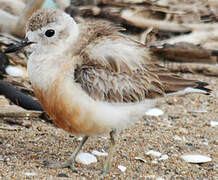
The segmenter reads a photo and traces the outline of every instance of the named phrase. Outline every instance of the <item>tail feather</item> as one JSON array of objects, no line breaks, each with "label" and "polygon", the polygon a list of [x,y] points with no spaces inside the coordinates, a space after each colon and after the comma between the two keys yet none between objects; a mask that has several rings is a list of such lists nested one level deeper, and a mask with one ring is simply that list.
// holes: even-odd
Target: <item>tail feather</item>
[{"label": "tail feather", "polygon": [[204,86],[208,86],[209,84],[205,82],[197,81],[199,82],[195,82],[198,86],[196,88],[207,92],[208,96],[212,90]]},{"label": "tail feather", "polygon": [[[164,84],[165,88],[165,93],[175,93],[179,91],[183,91],[185,93],[197,92],[202,93],[209,95],[211,91],[212,90],[206,87],[207,85],[208,87],[208,83],[199,81],[193,80],[184,79],[183,77],[175,75],[172,75],[170,76],[166,74],[160,74],[159,77],[162,83]],[[192,88],[193,90],[191,91],[187,91],[187,88]],[[195,88],[196,91],[194,91]]]},{"label": "tail feather", "polygon": [[[153,64],[151,65],[147,65],[147,68],[149,68],[149,70],[158,76],[161,82],[164,86],[164,88],[163,89],[166,94],[170,93],[171,95],[172,93],[174,94],[178,92],[179,92],[180,95],[182,90],[183,92],[183,94],[190,93],[198,92],[199,93],[210,94],[211,90],[212,89],[207,88],[208,84],[209,83],[198,81],[199,80],[187,79],[179,75],[175,74],[171,72],[166,68],[157,64]],[[191,89],[192,87],[192,91]]]}]

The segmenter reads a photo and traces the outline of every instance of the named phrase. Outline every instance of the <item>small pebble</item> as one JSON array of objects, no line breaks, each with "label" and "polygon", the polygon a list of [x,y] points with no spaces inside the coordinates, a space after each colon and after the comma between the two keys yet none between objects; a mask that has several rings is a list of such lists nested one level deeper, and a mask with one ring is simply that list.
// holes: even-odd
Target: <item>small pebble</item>
[{"label": "small pebble", "polygon": [[176,131],[178,135],[187,135],[188,134],[188,130],[185,128],[180,127],[177,131]]},{"label": "small pebble", "polygon": [[217,139],[213,141],[213,144],[218,145],[218,139]]},{"label": "small pebble", "polygon": [[57,177],[62,178],[69,178],[69,176],[63,173],[61,173],[57,175]]},{"label": "small pebble", "polygon": [[79,137],[78,138],[77,136],[76,141],[82,141],[83,137],[81,136]]},{"label": "small pebble", "polygon": [[148,162],[146,160],[140,157],[135,157],[135,159],[145,163]]},{"label": "small pebble", "polygon": [[207,146],[210,144],[207,142],[205,142],[201,143]]},{"label": "small pebble", "polygon": [[187,155],[183,155],[182,158],[186,161],[190,163],[204,163],[212,161],[213,160],[209,157],[205,155],[197,154],[185,154]]},{"label": "small pebble", "polygon": [[106,136],[100,136],[101,139],[103,139],[107,140],[109,138]]},{"label": "small pebble", "polygon": [[144,176],[149,179],[154,179],[155,177],[155,175],[146,175],[148,176]]},{"label": "small pebble", "polygon": [[159,160],[164,160],[168,159],[168,155],[164,154],[163,156],[162,154]]},{"label": "small pebble", "polygon": [[22,173],[26,176],[35,176],[38,175],[34,172],[24,172]]},{"label": "small pebble", "polygon": [[160,116],[164,114],[164,113],[161,109],[157,108],[151,108],[153,109],[149,109],[149,110],[145,112],[145,115],[152,116]]},{"label": "small pebble", "polygon": [[11,160],[8,156],[5,160],[7,162],[9,162]]},{"label": "small pebble", "polygon": [[161,177],[157,177],[156,180],[165,180],[165,179]]},{"label": "small pebble", "polygon": [[155,159],[156,160],[152,160],[151,163],[154,164],[158,164],[158,161]]},{"label": "small pebble", "polygon": [[83,153],[79,153],[76,157],[75,160],[78,164],[79,163],[83,164],[88,165],[92,163],[96,163],[97,161],[97,159],[93,154],[85,152],[81,152]]},{"label": "small pebble", "polygon": [[157,151],[151,150],[149,150],[146,154],[146,155],[150,155],[158,157],[162,156],[161,155],[161,153]]},{"label": "small pebble", "polygon": [[125,172],[127,168],[125,166],[119,165],[118,164],[118,168],[123,172]]},{"label": "small pebble", "polygon": [[180,136],[176,135],[174,136],[174,140],[182,141],[182,138]]},{"label": "small pebble", "polygon": [[23,76],[24,74],[23,70],[18,67],[9,65],[5,68],[5,70],[8,75],[15,76]]},{"label": "small pebble", "polygon": [[218,126],[218,121],[212,121],[211,120],[210,125],[214,127],[214,126]]},{"label": "small pebble", "polygon": [[203,110],[192,110],[188,112],[195,113],[207,113],[209,111]]}]

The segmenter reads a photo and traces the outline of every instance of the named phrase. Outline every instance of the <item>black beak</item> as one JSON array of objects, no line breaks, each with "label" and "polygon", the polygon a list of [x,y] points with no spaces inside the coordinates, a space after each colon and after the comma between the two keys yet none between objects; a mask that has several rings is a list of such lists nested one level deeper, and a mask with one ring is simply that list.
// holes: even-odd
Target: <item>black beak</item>
[{"label": "black beak", "polygon": [[5,51],[4,53],[12,53],[22,49],[27,46],[34,43],[35,42],[32,42],[28,41],[28,38],[26,38],[20,42],[19,43],[10,45]]}]

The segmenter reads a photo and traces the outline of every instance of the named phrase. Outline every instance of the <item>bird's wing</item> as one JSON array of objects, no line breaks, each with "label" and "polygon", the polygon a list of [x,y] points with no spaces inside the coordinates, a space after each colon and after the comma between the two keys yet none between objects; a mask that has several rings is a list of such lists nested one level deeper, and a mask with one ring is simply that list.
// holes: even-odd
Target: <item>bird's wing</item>
[{"label": "bird's wing", "polygon": [[80,53],[79,64],[76,68],[74,74],[75,81],[80,84],[83,89],[90,96],[94,99],[103,101],[112,102],[139,102],[147,98],[153,98],[163,96],[164,92],[164,87],[160,80],[158,76],[147,68],[146,65],[153,64],[150,60],[149,55],[146,49],[143,45],[129,39],[123,36],[117,35],[112,35],[109,37],[104,37],[98,41],[98,39],[91,43]]},{"label": "bird's wing", "polygon": [[189,80],[170,72],[165,68],[151,60],[148,50],[144,45],[139,43],[119,34],[113,34],[97,39],[92,42],[82,50],[79,56],[79,61],[74,73],[75,81],[81,85],[81,86],[93,99],[110,102],[140,102],[147,98],[154,98],[161,97],[166,93],[171,93],[183,90],[188,87],[199,89],[209,93],[211,89],[205,88],[209,84],[193,80]]}]

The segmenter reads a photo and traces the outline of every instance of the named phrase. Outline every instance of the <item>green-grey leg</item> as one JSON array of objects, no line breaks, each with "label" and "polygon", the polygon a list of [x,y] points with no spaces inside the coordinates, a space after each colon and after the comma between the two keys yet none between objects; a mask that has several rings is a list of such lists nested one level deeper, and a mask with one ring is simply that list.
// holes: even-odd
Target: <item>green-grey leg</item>
[{"label": "green-grey leg", "polygon": [[115,148],[115,141],[114,137],[116,133],[115,129],[114,131],[113,129],[110,133],[111,147],[110,145],[109,153],[107,157],[106,162],[105,161],[102,175],[105,176],[110,169],[111,167],[111,161]]},{"label": "green-grey leg", "polygon": [[66,161],[62,162],[51,162],[45,161],[43,164],[48,167],[71,167],[69,168],[74,169],[74,164],[76,156],[81,149],[83,145],[84,145],[87,140],[89,136],[84,136],[82,140],[78,146],[76,148],[72,154]]}]

